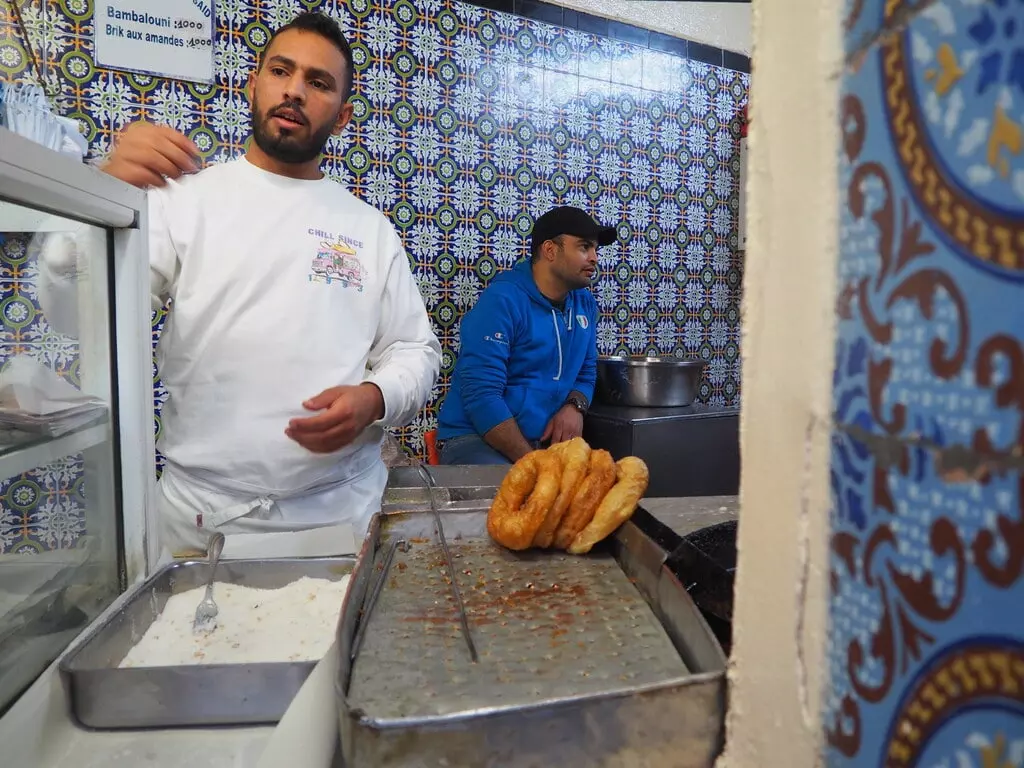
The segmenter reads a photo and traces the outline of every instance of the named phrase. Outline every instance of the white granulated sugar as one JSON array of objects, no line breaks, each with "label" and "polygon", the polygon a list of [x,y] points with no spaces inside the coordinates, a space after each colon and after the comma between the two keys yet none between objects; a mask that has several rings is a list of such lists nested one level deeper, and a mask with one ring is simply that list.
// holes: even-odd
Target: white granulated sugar
[{"label": "white granulated sugar", "polygon": [[171,596],[161,613],[121,663],[121,667],[183,666],[203,664],[244,664],[301,661],[320,661],[333,642],[337,622],[350,577],[346,575],[337,581],[304,577],[284,587],[275,589],[258,589],[233,584],[215,583],[214,597],[219,609],[216,629],[206,634],[193,634],[192,627],[195,611],[205,592],[204,586]]}]

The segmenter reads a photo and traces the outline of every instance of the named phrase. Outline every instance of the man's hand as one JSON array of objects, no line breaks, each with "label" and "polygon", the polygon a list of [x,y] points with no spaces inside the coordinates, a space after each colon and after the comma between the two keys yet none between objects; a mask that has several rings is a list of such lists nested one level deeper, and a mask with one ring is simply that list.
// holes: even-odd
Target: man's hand
[{"label": "man's hand", "polygon": [[111,155],[101,169],[109,174],[138,188],[165,186],[167,179],[176,179],[184,174],[199,171],[199,150],[186,136],[168,127],[145,122],[137,122],[129,126],[120,136]]},{"label": "man's hand", "polygon": [[574,406],[567,404],[559,409],[548,424],[541,438],[542,442],[550,440],[551,445],[582,436],[583,422],[583,416]]},{"label": "man's hand", "polygon": [[307,410],[323,412],[311,417],[292,419],[285,432],[287,436],[308,450],[315,453],[330,453],[338,450],[353,442],[369,425],[383,417],[385,408],[382,392],[374,385],[367,382],[356,386],[340,386],[328,389],[302,404]]}]

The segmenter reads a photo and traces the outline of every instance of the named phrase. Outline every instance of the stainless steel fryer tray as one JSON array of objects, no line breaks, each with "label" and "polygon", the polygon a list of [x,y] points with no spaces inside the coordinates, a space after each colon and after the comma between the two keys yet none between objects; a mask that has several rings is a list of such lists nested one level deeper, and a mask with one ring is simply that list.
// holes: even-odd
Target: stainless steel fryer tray
[{"label": "stainless steel fryer tray", "polygon": [[[168,564],[137,588],[122,610],[92,630],[82,643],[62,660],[58,668],[69,696],[73,716],[84,726],[101,729],[154,727],[271,724],[278,722],[317,662],[118,668],[120,663],[157,617],[171,595],[204,585],[208,573],[206,561],[180,561]],[[336,580],[352,571],[356,559],[351,557],[222,560],[217,569],[217,581],[259,588],[280,588],[304,576]]]},{"label": "stainless steel fryer tray", "polygon": [[[424,510],[375,516],[339,621],[339,703],[343,751],[347,766],[576,766],[708,765],[719,747],[724,695],[724,655],[682,586],[663,565],[667,553],[631,522],[624,525],[606,548],[583,558],[552,552],[511,553],[490,542],[485,530],[486,509],[480,504],[451,505],[442,514],[481,661],[471,664],[448,593],[430,514]],[[371,615],[362,648],[353,666],[347,656],[371,576],[392,536],[412,542],[412,551],[396,555],[385,587]]]}]

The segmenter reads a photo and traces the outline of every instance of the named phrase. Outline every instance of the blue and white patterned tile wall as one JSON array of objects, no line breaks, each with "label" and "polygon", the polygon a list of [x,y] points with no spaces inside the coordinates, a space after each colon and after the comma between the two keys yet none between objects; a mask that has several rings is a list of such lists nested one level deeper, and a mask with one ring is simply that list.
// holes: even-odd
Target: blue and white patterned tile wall
[{"label": "blue and white patterned tile wall", "polygon": [[[12,478],[0,478],[0,552],[34,552],[72,547],[85,531],[84,463],[82,455],[75,455]],[[18,355],[31,355],[76,384],[79,380],[78,342],[54,332],[39,309],[36,290],[37,263],[30,237],[0,233],[0,315],[3,325],[0,337],[0,358],[4,361]]]},{"label": "blue and white patterned tile wall", "polygon": [[[947,0],[915,5],[894,0],[854,0],[847,27],[847,50],[854,55],[843,82],[841,179],[842,223],[837,311],[839,324],[834,390],[829,680],[825,723],[830,766],[1018,767],[1024,765],[1024,440],[1024,171],[1024,4],[1017,0]],[[883,28],[897,31],[878,40]]]},{"label": "blue and white patterned tile wall", "polygon": [[[619,227],[622,242],[601,252],[601,277],[594,288],[600,312],[599,351],[698,356],[709,362],[699,399],[716,405],[739,402],[739,315],[742,263],[736,251],[740,112],[747,99],[748,74],[451,0],[312,2],[222,0],[216,4],[216,84],[207,86],[97,68],[92,57],[92,1],[47,0],[23,8],[33,43],[42,52],[46,71],[61,82],[60,111],[83,121],[89,133],[92,157],[105,155],[116,132],[140,117],[169,124],[189,134],[211,163],[240,154],[251,129],[243,84],[270,32],[302,10],[322,10],[339,20],[353,44],[357,70],[354,126],[328,147],[323,169],[389,215],[406,244],[420,288],[444,348],[443,372],[430,405],[400,437],[412,450],[423,452],[422,433],[433,427],[458,348],[458,321],[492,277],[525,255],[532,219],[556,204],[574,204]],[[0,8],[0,77],[11,80],[28,76],[30,64],[6,5]],[[4,295],[31,298],[30,275],[5,262]],[[10,354],[13,330],[6,324],[0,340],[0,360]],[[33,521],[34,507],[8,517]],[[162,315],[154,316],[154,340],[158,337]],[[164,396],[157,381],[157,408]],[[12,544],[0,537],[0,551]]]}]

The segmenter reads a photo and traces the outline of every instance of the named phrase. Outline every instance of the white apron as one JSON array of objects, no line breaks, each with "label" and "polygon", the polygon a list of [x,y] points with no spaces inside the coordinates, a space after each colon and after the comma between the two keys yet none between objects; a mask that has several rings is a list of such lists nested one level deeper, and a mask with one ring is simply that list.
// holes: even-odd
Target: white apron
[{"label": "white apron", "polygon": [[189,473],[170,463],[166,465],[158,486],[158,508],[161,526],[161,544],[174,556],[193,555],[206,550],[210,534],[222,532],[226,539],[222,557],[229,559],[277,557],[315,557],[349,555],[358,552],[373,514],[379,512],[388,474],[384,463],[378,459],[343,481],[280,498],[268,495],[252,498],[251,494],[219,487],[199,473]]}]

